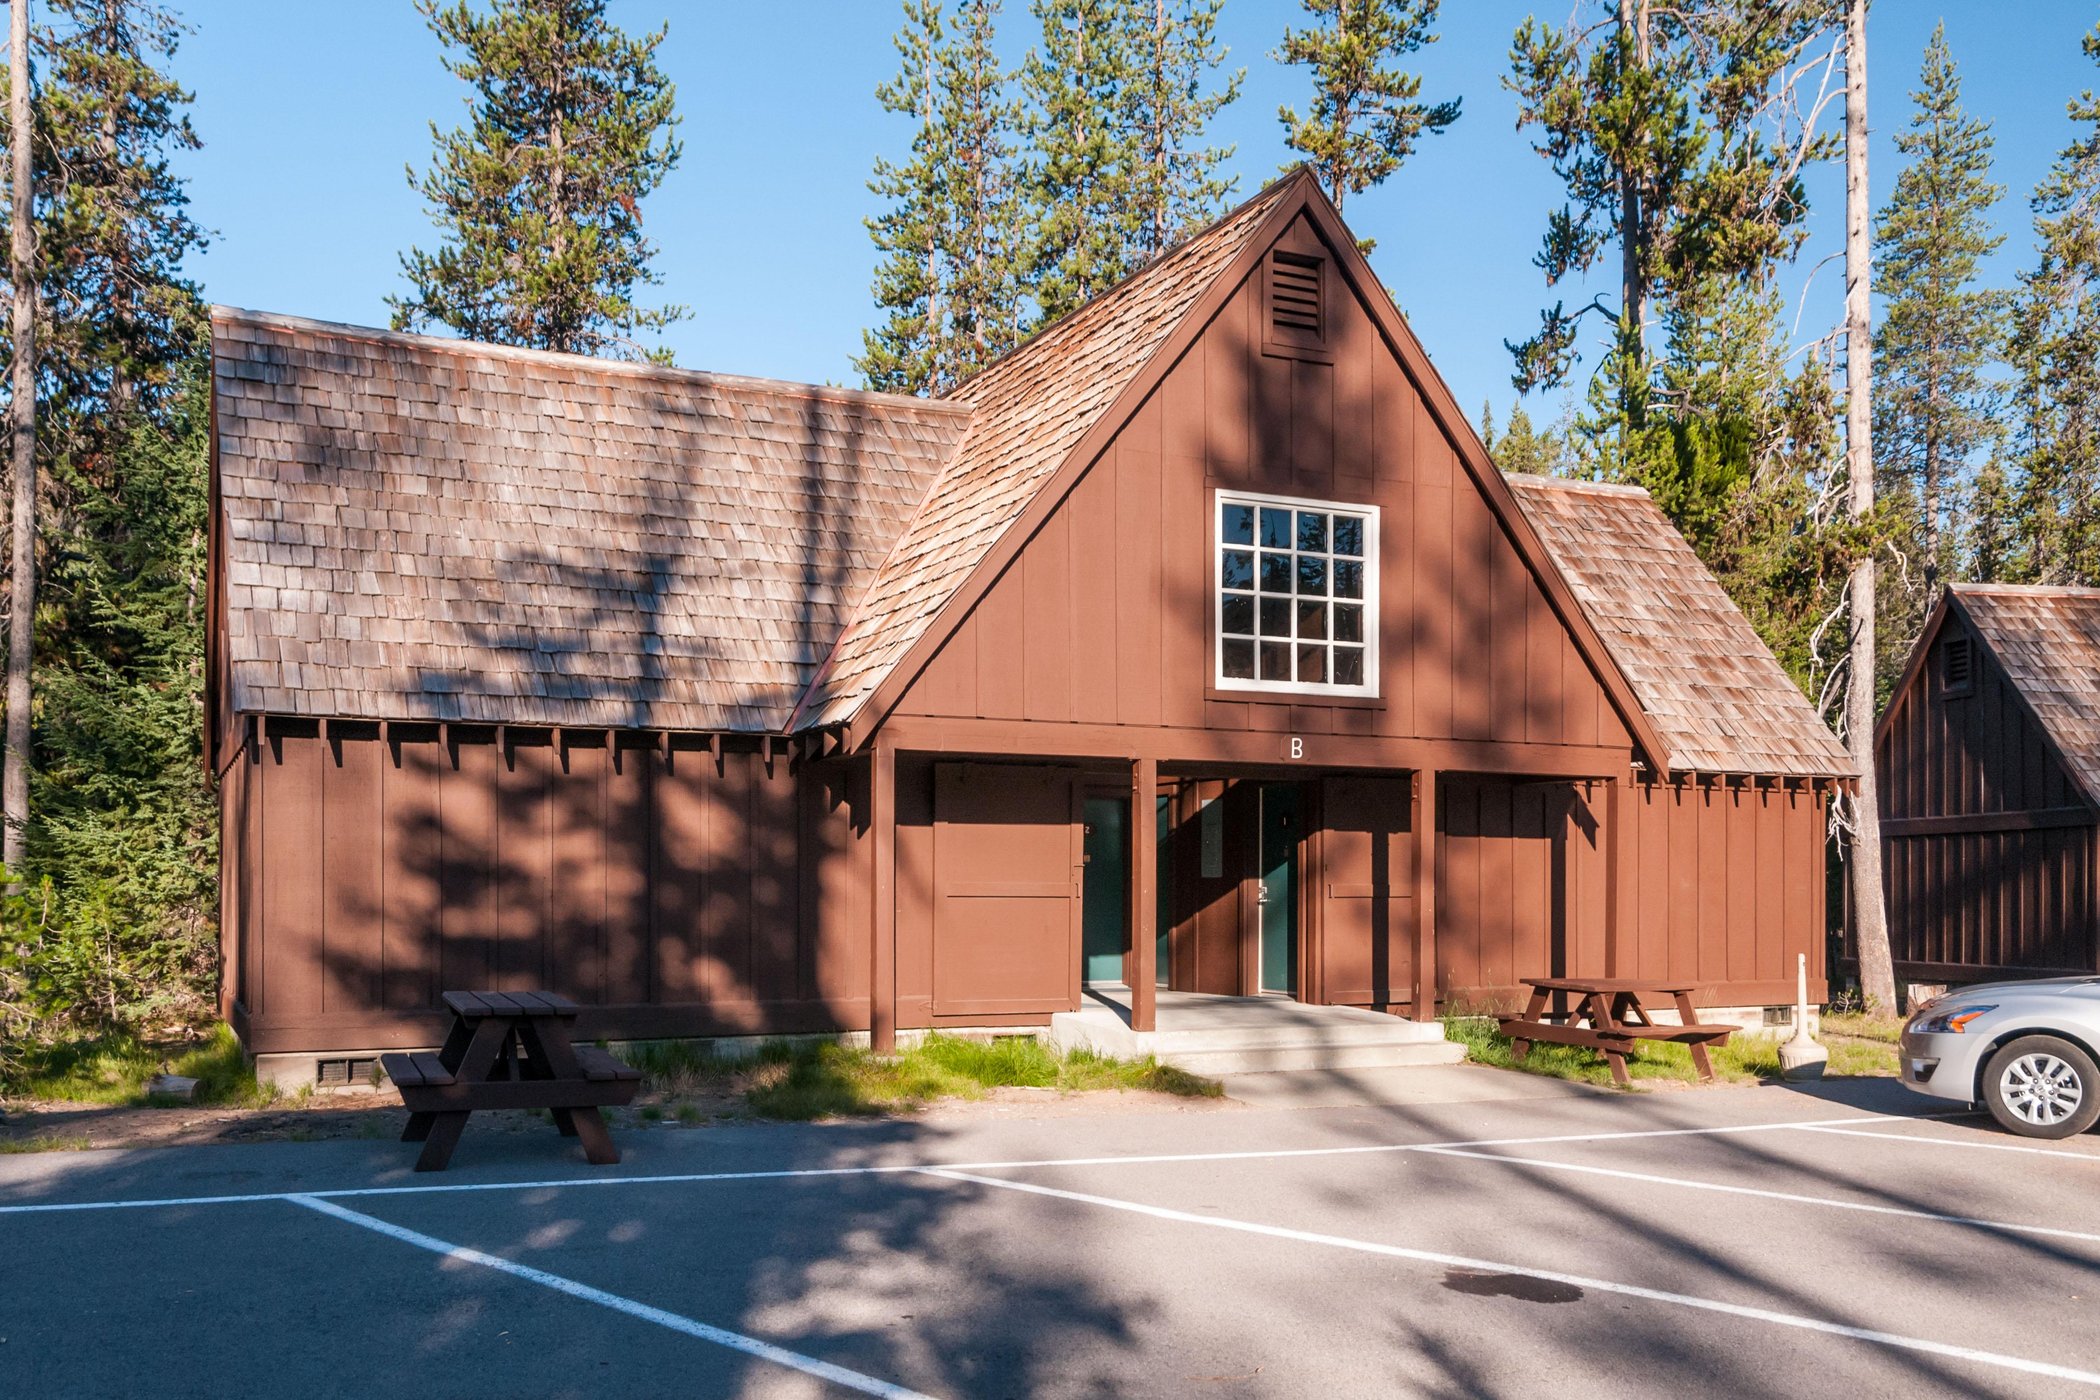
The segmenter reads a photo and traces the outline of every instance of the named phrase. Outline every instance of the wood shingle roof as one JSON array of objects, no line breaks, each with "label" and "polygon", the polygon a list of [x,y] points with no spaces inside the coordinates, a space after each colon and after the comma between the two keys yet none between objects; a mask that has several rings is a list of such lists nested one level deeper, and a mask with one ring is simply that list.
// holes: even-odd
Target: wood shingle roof
[{"label": "wood shingle roof", "polygon": [[877,576],[804,708],[804,722],[820,725],[846,721],[904,655],[1102,415],[1107,412],[1200,297],[1242,252],[1292,187],[1288,178],[1275,184],[1108,293],[1043,332],[957,389],[951,399],[973,410],[973,427]]},{"label": "wood shingle roof", "polygon": [[224,526],[228,683],[235,712],[665,729],[775,731],[783,727],[882,561],[969,424],[969,410],[948,403],[694,373],[340,326],[221,308],[213,312],[216,460]]},{"label": "wood shingle roof", "polygon": [[1957,583],[1947,586],[1951,603],[1962,611],[2026,701],[2090,799],[2100,803],[2100,589],[2088,588]]},{"label": "wood shingle roof", "polygon": [[1857,767],[1721,586],[1644,490],[1638,488],[1508,473],[1506,479],[1665,744],[1672,771],[1834,777],[1853,776]]}]

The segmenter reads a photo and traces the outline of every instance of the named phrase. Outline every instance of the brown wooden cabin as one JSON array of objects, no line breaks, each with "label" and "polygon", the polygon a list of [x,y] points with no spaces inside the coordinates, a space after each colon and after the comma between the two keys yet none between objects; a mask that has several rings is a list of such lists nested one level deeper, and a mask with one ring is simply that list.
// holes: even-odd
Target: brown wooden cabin
[{"label": "brown wooden cabin", "polygon": [[1158,987],[1388,1008],[1507,1004],[1527,973],[1696,977],[1710,1005],[1786,1002],[1798,951],[1822,982],[1825,803],[1846,757],[1684,542],[1640,491],[1501,476],[1314,181],[1290,176],[937,402],[673,370],[216,311],[211,751],[222,778],[225,1010],[253,1052],[427,1044],[446,988],[554,988],[588,1004],[587,1035],[653,1037],[1043,1024],[1094,980],[1128,981],[1140,1030]]},{"label": "brown wooden cabin", "polygon": [[1898,976],[1921,983],[1950,983],[2100,971],[2100,896],[2094,876],[2100,861],[2100,589],[1952,584],[1927,622],[1876,733],[1876,761],[1892,951]]}]

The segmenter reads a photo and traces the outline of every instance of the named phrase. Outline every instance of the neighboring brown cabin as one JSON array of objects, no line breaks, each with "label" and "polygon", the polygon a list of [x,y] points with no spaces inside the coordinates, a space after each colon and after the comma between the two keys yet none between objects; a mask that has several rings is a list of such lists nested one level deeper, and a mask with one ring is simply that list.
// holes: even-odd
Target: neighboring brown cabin
[{"label": "neighboring brown cabin", "polygon": [[1892,950],[1898,975],[1925,984],[2100,971],[2100,896],[2094,881],[2100,843],[2100,590],[1954,583],[1928,621],[1876,733],[1876,757]]},{"label": "neighboring brown cabin", "polygon": [[1847,759],[1684,541],[1640,491],[1501,476],[1313,181],[1289,177],[938,402],[663,370],[225,311],[216,312],[211,747],[223,781],[225,1008],[252,1051],[308,1052],[429,1042],[446,988],[552,987],[590,1005],[585,1034],[633,1037],[1033,1024],[1079,1005],[1085,981],[1128,981],[1142,1030],[1154,987],[1365,1005],[1408,1014],[1510,1001],[1522,976],[1566,972],[1697,980],[1704,1005],[1789,1001],[1796,953],[1808,952],[1821,995],[1826,803]]}]

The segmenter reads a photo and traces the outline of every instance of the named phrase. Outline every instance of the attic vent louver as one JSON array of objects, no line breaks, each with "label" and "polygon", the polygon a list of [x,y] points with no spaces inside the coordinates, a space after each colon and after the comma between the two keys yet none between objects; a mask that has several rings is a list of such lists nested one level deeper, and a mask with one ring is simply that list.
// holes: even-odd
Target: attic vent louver
[{"label": "attic vent louver", "polygon": [[1321,259],[1278,250],[1271,254],[1270,309],[1273,329],[1294,338],[1305,336],[1318,340],[1323,334],[1322,313]]},{"label": "attic vent louver", "polygon": [[1940,646],[1942,691],[1949,695],[1967,694],[1973,687],[1973,651],[1970,639],[1966,637],[1947,638]]}]

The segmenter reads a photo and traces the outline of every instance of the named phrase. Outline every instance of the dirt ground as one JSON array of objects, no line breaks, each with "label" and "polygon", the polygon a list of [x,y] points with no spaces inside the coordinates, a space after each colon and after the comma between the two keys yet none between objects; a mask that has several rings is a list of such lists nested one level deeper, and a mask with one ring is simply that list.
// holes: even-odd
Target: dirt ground
[{"label": "dirt ground", "polygon": [[[0,1100],[0,1151],[76,1150],[258,1142],[398,1138],[408,1115],[391,1089],[316,1095],[302,1102],[263,1109],[207,1107],[118,1106],[44,1101]],[[1067,1093],[1054,1089],[1001,1087],[988,1089],[981,1099],[940,1099],[904,1116],[932,1122],[969,1122],[983,1119],[1085,1117],[1134,1112],[1214,1112],[1243,1106],[1229,1099],[1184,1097],[1145,1091],[1099,1091]],[[645,1095],[629,1108],[607,1110],[608,1125],[619,1131],[683,1130],[756,1119],[739,1095],[684,1092],[674,1100]],[[547,1131],[545,1117],[525,1111],[476,1112],[469,1131]]]}]

